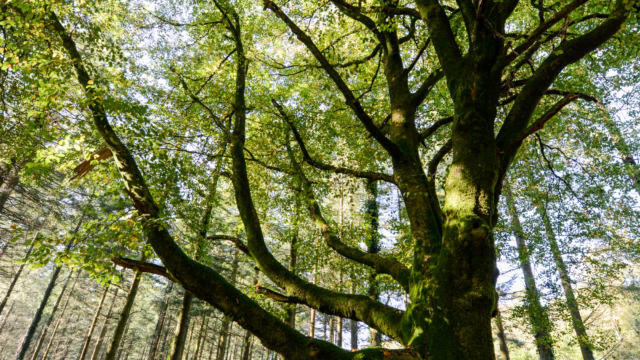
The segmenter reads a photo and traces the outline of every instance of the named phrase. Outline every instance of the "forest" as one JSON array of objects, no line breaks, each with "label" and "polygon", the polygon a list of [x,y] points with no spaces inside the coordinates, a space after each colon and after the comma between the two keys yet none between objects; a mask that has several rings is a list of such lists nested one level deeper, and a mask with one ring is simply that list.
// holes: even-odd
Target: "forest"
[{"label": "forest", "polygon": [[0,360],[308,360],[551,360],[640,359],[640,0],[157,0],[0,0]]}]

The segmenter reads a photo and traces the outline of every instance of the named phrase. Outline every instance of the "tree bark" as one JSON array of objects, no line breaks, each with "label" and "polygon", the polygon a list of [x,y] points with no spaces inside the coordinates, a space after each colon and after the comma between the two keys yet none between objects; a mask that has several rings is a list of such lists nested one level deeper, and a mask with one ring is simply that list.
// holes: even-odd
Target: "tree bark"
[{"label": "tree bark", "polygon": [[80,276],[80,272],[78,272],[67,297],[61,311],[60,315],[57,320],[53,330],[42,357],[42,360],[46,360],[49,354],[52,345],[59,328],[62,323],[67,308],[74,293],[73,291],[75,287]]},{"label": "tree bark", "polygon": [[[367,192],[367,196],[365,204],[365,220],[368,224],[367,229],[367,236],[366,240],[367,248],[367,252],[371,254],[376,254],[380,252],[379,239],[380,236],[378,232],[379,224],[379,206],[377,198],[378,194],[377,182],[374,180],[368,179],[366,184]],[[379,300],[379,293],[376,282],[376,273],[372,270],[369,277],[368,292],[369,297],[374,300]],[[379,331],[372,327],[369,327],[370,331],[370,346],[381,346],[382,340],[382,335]]]},{"label": "tree bark", "polygon": [[[216,360],[224,360],[229,342],[230,332],[229,334],[229,329],[231,321],[231,317],[225,316],[224,317],[221,324],[218,342]],[[239,261],[239,254],[237,249],[234,253],[234,256],[232,264],[232,270],[230,280],[231,284],[235,286],[238,271]]]},{"label": "tree bark", "polygon": [[116,286],[116,290],[113,296],[106,315],[100,328],[99,336],[91,355],[91,360],[98,360],[98,356],[101,350],[104,340],[106,333],[107,327],[112,315],[113,308],[117,300],[118,296],[118,292],[119,288]]},{"label": "tree bark", "polygon": [[6,305],[9,298],[23,270],[26,265],[26,261],[31,253],[33,249],[35,242],[39,235],[38,232],[34,237],[34,238],[25,255],[23,259],[23,263],[19,267],[12,280],[3,299],[0,303],[0,316],[3,310]]},{"label": "tree bark", "polygon": [[499,343],[500,353],[502,357],[502,360],[510,360],[509,349],[508,351],[507,340],[503,325],[501,314],[499,310],[497,310],[495,320],[496,318],[496,323],[498,330],[498,339]]},{"label": "tree bark", "polygon": [[57,298],[51,313],[43,327],[42,331],[31,357],[31,360],[35,360],[42,346],[47,334],[50,325],[52,321],[60,303],[64,295],[69,282],[73,273],[73,270],[71,270],[68,275],[60,292]]},{"label": "tree bark", "polygon": [[15,360],[23,360],[31,343],[37,327],[39,323],[44,309],[46,305],[54,287],[58,277],[61,270],[61,266],[55,266],[54,270],[52,274],[49,282],[39,306],[24,337],[20,346],[17,350],[15,356]]},{"label": "tree bark", "polygon": [[169,282],[169,283],[165,289],[164,296],[164,300],[158,315],[158,318],[154,332],[151,339],[150,348],[147,358],[147,360],[156,360],[156,354],[158,345],[160,340],[161,334],[166,316],[171,292],[173,286],[173,282]]},{"label": "tree bark", "polygon": [[579,309],[578,303],[574,294],[571,284],[572,283],[567,266],[562,257],[562,253],[558,245],[553,228],[545,208],[539,204],[537,210],[542,218],[554,261],[560,276],[561,284],[563,288],[567,304],[571,317],[572,325],[576,334],[581,351],[584,360],[593,360],[594,358],[591,344],[583,321]]},{"label": "tree bark", "polygon": [[527,310],[534,335],[538,353],[541,360],[547,360],[554,359],[553,342],[551,335],[551,324],[546,309],[541,305],[540,300],[539,293],[537,289],[533,272],[530,261],[530,253],[525,242],[524,233],[522,228],[511,192],[507,185],[504,189],[505,198],[511,218],[512,228],[516,241],[521,268],[524,276],[527,304]]},{"label": "tree bark", "polygon": [[139,270],[136,270],[134,274],[133,280],[126,299],[125,304],[120,314],[119,319],[105,357],[105,360],[115,360],[122,337],[129,318],[130,313],[133,306],[138,289],[142,274]]},{"label": "tree bark", "polygon": [[79,356],[79,360],[84,360],[89,350],[89,347],[95,327],[97,323],[98,317],[99,317],[110,286],[109,283],[105,288],[103,292],[102,296],[98,304],[88,330]]}]

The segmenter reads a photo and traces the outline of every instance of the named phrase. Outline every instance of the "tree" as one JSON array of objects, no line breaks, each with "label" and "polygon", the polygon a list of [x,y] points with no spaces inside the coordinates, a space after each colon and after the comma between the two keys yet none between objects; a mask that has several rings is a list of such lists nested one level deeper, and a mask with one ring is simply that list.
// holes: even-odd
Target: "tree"
[{"label": "tree", "polygon": [[[493,233],[504,178],[524,141],[539,130],[577,96],[573,93],[558,93],[549,89],[568,67],[594,51],[614,52],[620,44],[608,43],[635,9],[637,2],[618,0],[613,6],[603,2],[578,0],[530,6],[517,0],[483,1],[458,0],[453,8],[434,0],[353,4],[335,0],[317,21],[328,31],[310,34],[298,25],[309,9],[284,9],[270,0],[262,3],[299,41],[313,57],[298,82],[318,81],[316,93],[289,101],[281,108],[254,94],[268,89],[247,58],[267,47],[251,43],[256,32],[249,15],[256,10],[254,5],[217,0],[210,11],[196,12],[194,19],[210,26],[221,25],[223,36],[210,38],[227,51],[233,91],[221,97],[227,106],[210,107],[193,91],[189,98],[213,114],[212,119],[233,118],[230,133],[221,132],[230,139],[230,175],[233,197],[240,217],[248,254],[265,276],[281,289],[284,301],[307,305],[326,314],[364,322],[408,348],[401,350],[367,349],[349,352],[327,342],[305,337],[239,290],[214,269],[186,255],[167,215],[173,210],[155,193],[153,166],[141,172],[149,161],[131,152],[137,137],[130,131],[126,143],[118,130],[116,99],[110,92],[121,86],[107,77],[93,53],[76,44],[91,45],[74,26],[93,27],[62,4],[6,5],[17,19],[37,19],[56,46],[66,52],[68,67],[73,67],[95,130],[111,152],[125,192],[129,195],[147,240],[163,264],[145,267],[183,285],[184,289],[209,303],[259,338],[265,346],[290,359],[372,359],[376,358],[489,359],[494,357],[490,323],[496,308],[496,257]],[[271,157],[266,165],[299,180],[309,214],[327,246],[344,257],[389,277],[408,294],[411,301],[404,312],[367,296],[349,294],[319,286],[298,275],[277,260],[267,244],[270,236],[260,209],[269,197],[256,197],[262,191],[247,162],[258,161],[247,149],[255,139],[257,145],[289,150],[287,159]],[[387,254],[365,252],[341,238],[318,195],[317,170],[394,184],[400,192],[410,225],[411,262],[401,261]],[[342,114],[340,132],[352,132],[345,142],[358,154],[362,131],[366,131],[375,158],[360,169],[326,162],[308,147],[314,126],[311,120],[293,116],[317,107],[336,108],[344,99],[351,115]],[[356,28],[364,49],[379,59],[378,66],[367,65],[353,76],[342,61],[346,54],[323,50],[345,30],[340,26]],[[267,117],[277,140],[256,136],[254,127],[258,114]],[[275,95],[293,95],[296,84]],[[437,168],[450,151],[450,165]],[[298,146],[292,150],[288,134],[292,133]],[[319,119],[322,126],[330,126],[332,119]],[[376,165],[392,173],[370,170]],[[436,133],[448,125],[446,136]],[[318,131],[317,137],[329,136],[327,131]],[[214,113],[230,109],[228,115]],[[382,79],[376,78],[380,67]]]}]

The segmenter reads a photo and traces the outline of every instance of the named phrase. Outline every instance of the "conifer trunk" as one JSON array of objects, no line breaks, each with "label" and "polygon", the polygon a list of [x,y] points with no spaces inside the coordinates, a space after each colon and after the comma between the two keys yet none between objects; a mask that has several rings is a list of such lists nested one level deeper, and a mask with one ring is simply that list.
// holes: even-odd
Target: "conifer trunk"
[{"label": "conifer trunk", "polygon": [[7,174],[3,179],[3,181],[0,185],[0,214],[2,214],[7,201],[19,182],[19,173],[23,164],[18,162],[14,159],[11,163],[10,168]]},{"label": "conifer trunk", "polygon": [[36,344],[35,350],[32,352],[31,360],[35,360],[42,346],[48,332],[49,327],[52,321],[62,299],[64,295],[74,270],[71,270],[68,275],[58,296],[55,303],[50,315],[45,323],[40,336]]},{"label": "conifer trunk", "polygon": [[135,300],[142,274],[142,272],[136,269],[133,280],[126,299],[125,304],[120,314],[119,319],[105,357],[105,360],[115,360],[119,346],[123,336],[125,328],[128,322],[129,316]]},{"label": "conifer trunk", "polygon": [[16,351],[15,360],[23,360],[27,352],[41,318],[42,314],[55,285],[61,270],[61,266],[56,266],[52,274],[49,282],[39,306],[23,339],[20,346]]},{"label": "conifer trunk", "polygon": [[507,340],[503,325],[501,314],[499,310],[497,310],[495,320],[496,318],[496,323],[498,330],[498,339],[499,343],[500,353],[502,357],[502,360],[510,360],[509,349],[508,351]]},{"label": "conifer trunk", "polygon": [[73,297],[73,292],[80,276],[80,272],[78,272],[67,297],[63,306],[60,314],[53,329],[51,336],[43,354],[42,359],[45,360],[47,359],[52,345],[55,338],[60,325],[61,325],[68,306],[72,297]]},{"label": "conifer trunk", "polygon": [[[378,231],[379,225],[379,206],[377,198],[378,195],[377,182],[369,179],[367,182],[367,198],[365,204],[366,223],[368,221],[366,244],[367,242],[367,251],[370,253],[375,254],[379,253],[379,235]],[[368,296],[374,300],[379,300],[379,293],[376,282],[376,273],[372,270],[369,275]],[[370,331],[370,346],[381,346],[382,340],[381,333],[373,327],[369,327]]]},{"label": "conifer trunk", "polygon": [[79,360],[84,360],[88,352],[93,333],[99,317],[110,286],[109,283],[105,288],[95,311],[84,341],[79,358]]},{"label": "conifer trunk", "polygon": [[98,355],[102,347],[106,333],[108,323],[112,315],[113,307],[117,300],[118,296],[118,292],[119,288],[116,286],[116,290],[113,296],[106,315],[101,325],[99,334],[98,339],[92,352],[90,359],[93,360],[98,360]]},{"label": "conifer trunk", "polygon": [[18,281],[23,270],[26,265],[26,261],[30,255],[33,249],[35,242],[39,235],[38,232],[34,237],[34,239],[28,249],[23,259],[23,263],[19,267],[12,280],[3,299],[0,303],[0,316],[3,310],[6,305],[9,298],[17,282]]},{"label": "conifer trunk", "polygon": [[543,207],[538,206],[538,211],[543,220],[543,222],[555,264],[560,276],[561,284],[563,288],[567,304],[571,317],[572,325],[576,334],[581,351],[584,360],[594,360],[594,356],[584,323],[580,314],[579,307],[571,285],[571,280],[568,269],[564,261],[553,230],[550,220],[546,211]]},{"label": "conifer trunk", "polygon": [[173,342],[170,358],[170,360],[181,360],[184,352],[186,339],[190,321],[190,311],[192,304],[193,300],[193,296],[190,292],[185,290],[183,298],[181,310],[177,324],[174,341]]},{"label": "conifer trunk", "polygon": [[553,347],[553,343],[550,332],[551,328],[551,324],[545,308],[541,305],[539,295],[530,261],[530,253],[525,241],[524,234],[510,189],[505,185],[504,193],[509,212],[511,218],[512,228],[515,237],[519,255],[520,265],[524,276],[527,304],[527,310],[534,335],[540,360],[549,360],[554,359]]},{"label": "conifer trunk", "polygon": [[169,282],[169,283],[165,289],[164,298],[158,317],[155,329],[151,339],[150,348],[147,358],[147,360],[156,360],[156,354],[167,312],[170,296],[171,291],[173,286],[173,282]]},{"label": "conifer trunk", "polygon": [[[223,319],[221,324],[218,342],[216,360],[224,360],[229,342],[229,330],[231,318],[225,316]],[[238,271],[239,261],[239,255],[237,249],[234,253],[230,283],[235,286]]]}]

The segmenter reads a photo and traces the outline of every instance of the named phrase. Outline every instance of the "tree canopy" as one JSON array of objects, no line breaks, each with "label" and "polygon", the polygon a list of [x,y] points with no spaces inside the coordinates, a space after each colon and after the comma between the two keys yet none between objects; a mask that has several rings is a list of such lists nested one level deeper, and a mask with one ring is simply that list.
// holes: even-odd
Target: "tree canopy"
[{"label": "tree canopy", "polygon": [[[64,234],[52,232],[34,254],[44,265],[68,243],[58,260],[82,266],[109,282],[115,264],[163,276],[214,307],[286,359],[494,359],[492,320],[498,313],[498,258],[557,264],[536,279],[524,272],[529,310],[540,354],[553,347],[536,312],[543,311],[544,295],[531,290],[542,279],[561,284],[584,357],[595,348],[577,321],[583,301],[572,294],[571,271],[579,271],[592,286],[588,299],[607,301],[602,286],[624,267],[637,265],[640,171],[635,159],[638,103],[639,3],[635,0],[531,0],[301,1],[243,0],[81,1],[21,0],[0,2],[2,115],[0,211],[20,180],[30,192],[54,182],[60,204],[82,203],[77,230]],[[282,312],[279,302],[289,311],[299,304],[332,316],[363,322],[401,347],[393,349],[381,345],[355,351],[303,334]],[[229,259],[209,259],[207,249],[221,242],[232,244],[262,275],[254,290],[238,285]],[[334,282],[317,281],[318,264],[335,267]],[[510,251],[512,235],[519,241],[517,251]],[[42,211],[32,221],[46,222]]]}]

